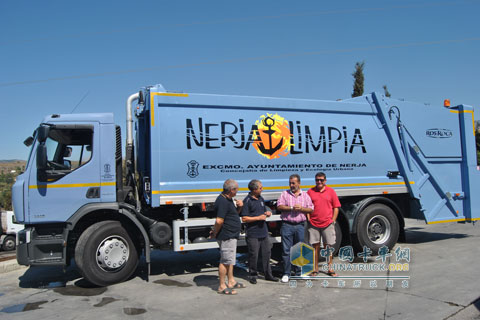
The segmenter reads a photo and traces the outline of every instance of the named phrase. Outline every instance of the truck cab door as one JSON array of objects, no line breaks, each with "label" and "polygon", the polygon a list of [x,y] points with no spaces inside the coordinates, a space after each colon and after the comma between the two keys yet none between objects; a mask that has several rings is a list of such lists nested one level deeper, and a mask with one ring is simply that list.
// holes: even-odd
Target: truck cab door
[{"label": "truck cab door", "polygon": [[[28,183],[28,206],[25,219],[27,224],[54,222],[64,222],[70,217],[82,206],[88,203],[100,201],[100,170],[99,123],[92,122],[79,124],[59,123],[50,127],[47,138],[43,143],[46,148],[46,167],[42,169],[37,168],[38,162],[34,160]],[[37,152],[34,157],[40,157]]]}]

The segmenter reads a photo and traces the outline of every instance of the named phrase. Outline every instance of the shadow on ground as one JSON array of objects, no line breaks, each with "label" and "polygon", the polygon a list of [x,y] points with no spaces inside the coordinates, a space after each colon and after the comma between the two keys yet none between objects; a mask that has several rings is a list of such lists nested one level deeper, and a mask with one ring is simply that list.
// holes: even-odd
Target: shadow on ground
[{"label": "shadow on ground", "polygon": [[444,240],[451,239],[460,239],[470,237],[469,235],[456,233],[441,233],[437,232],[419,231],[420,228],[409,228],[405,230],[405,243],[410,244],[415,244],[431,242]]},{"label": "shadow on ground", "polygon": [[[168,251],[153,251],[151,256],[150,273],[149,275],[143,255],[138,267],[132,278],[139,277],[144,280],[147,280],[149,276],[161,275],[172,276],[187,274],[197,274],[194,281],[200,286],[205,286],[215,288],[218,286],[218,279],[217,274],[219,259],[219,254],[218,249],[200,251],[192,251],[183,253]],[[61,266],[37,266],[28,268],[23,275],[19,276],[19,286],[22,288],[29,288],[50,289],[66,287],[68,282],[74,281],[74,287],[87,289],[95,287],[82,278],[81,274],[77,270],[73,259],[71,266],[64,268]],[[248,281],[248,269],[246,263],[247,257],[247,253],[237,253],[237,263],[234,270],[235,277]],[[162,280],[159,284],[166,285],[175,285],[182,286],[179,284]],[[274,273],[280,272],[275,265],[271,267]],[[215,275],[201,275],[203,273],[215,271]]]},{"label": "shadow on ground", "polygon": [[[72,265],[65,269],[61,266],[41,266],[29,267],[24,274],[19,277],[19,286],[22,288],[47,288],[47,289],[59,287],[65,287],[67,282],[72,281],[79,279],[83,279],[76,269],[75,265]],[[86,283],[77,281],[81,285],[86,285]]]},{"label": "shadow on ground", "polygon": [[219,254],[217,249],[210,249],[212,250],[182,252],[162,251],[152,251],[151,258],[151,275],[156,275],[165,274],[169,276],[179,275],[187,273],[198,273],[205,272],[206,269],[211,272],[211,268],[218,268]]},{"label": "shadow on ground", "polygon": [[[152,252],[151,261],[151,275],[160,275],[164,274],[168,276],[175,276],[189,273],[196,274],[193,281],[199,286],[203,286],[211,288],[213,290],[217,290],[218,286],[218,278],[217,274],[219,259],[219,254],[218,249],[213,249],[202,251],[194,251],[183,253],[167,251],[157,251]],[[234,276],[242,281],[248,282],[249,278],[247,263],[247,253],[237,253],[237,262],[234,269]],[[272,265],[272,272],[277,276],[282,274],[282,269],[281,265],[277,263]],[[144,277],[147,269],[141,267],[143,274],[138,276]],[[176,283],[162,283],[164,285],[181,285]],[[216,273],[207,275],[202,273],[212,272]],[[260,265],[258,270],[261,270]]]},{"label": "shadow on ground", "polygon": [[473,303],[474,305],[479,312],[480,310],[480,297],[475,301]]}]

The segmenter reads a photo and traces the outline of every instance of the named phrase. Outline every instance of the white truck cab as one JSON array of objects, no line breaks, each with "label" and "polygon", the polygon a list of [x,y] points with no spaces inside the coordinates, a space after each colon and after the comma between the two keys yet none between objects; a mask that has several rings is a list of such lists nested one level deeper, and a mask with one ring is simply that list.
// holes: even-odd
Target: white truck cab
[{"label": "white truck cab", "polygon": [[19,231],[24,229],[24,225],[16,222],[15,217],[13,211],[5,211],[1,213],[1,227],[2,233],[0,237],[0,244],[1,248],[5,251],[10,251],[15,250],[16,246],[16,236]]}]

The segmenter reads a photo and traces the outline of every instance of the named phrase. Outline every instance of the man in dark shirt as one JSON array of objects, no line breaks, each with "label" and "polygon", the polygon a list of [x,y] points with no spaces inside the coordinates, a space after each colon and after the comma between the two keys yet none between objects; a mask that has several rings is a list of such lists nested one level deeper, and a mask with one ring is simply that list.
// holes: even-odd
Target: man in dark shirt
[{"label": "man in dark shirt", "polygon": [[[234,179],[229,179],[224,182],[223,191],[217,198],[215,202],[214,209],[216,216],[216,221],[211,234],[211,238],[216,238],[220,249],[219,278],[219,286],[217,292],[222,294],[233,295],[238,293],[233,289],[245,287],[240,282],[236,282],[233,276],[233,269],[236,262],[236,256],[237,240],[239,236],[241,228],[241,223],[239,213],[243,205],[243,201],[234,199],[238,190],[238,184]],[[226,275],[228,278],[228,285],[226,284],[225,279]]]},{"label": "man in dark shirt", "polygon": [[248,186],[250,193],[243,201],[244,205],[241,214],[242,218],[242,222],[246,223],[246,232],[249,257],[249,272],[250,276],[249,280],[251,284],[256,284],[258,275],[257,266],[259,252],[261,249],[262,257],[262,264],[265,277],[265,280],[278,282],[278,279],[272,275],[270,263],[271,250],[266,219],[267,217],[271,216],[271,213],[267,208],[261,195],[263,188],[262,183],[258,180],[251,180]]}]

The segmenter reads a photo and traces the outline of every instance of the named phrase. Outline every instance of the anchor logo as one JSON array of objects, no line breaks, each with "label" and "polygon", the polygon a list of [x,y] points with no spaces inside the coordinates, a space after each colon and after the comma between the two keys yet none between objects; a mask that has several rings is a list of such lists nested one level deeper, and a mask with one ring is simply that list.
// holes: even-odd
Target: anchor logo
[{"label": "anchor logo", "polygon": [[253,132],[254,140],[254,146],[258,153],[269,159],[275,159],[281,156],[286,156],[289,154],[290,146],[290,131],[287,120],[277,114],[273,115],[267,113],[267,115],[262,115],[261,120],[257,120],[256,123],[258,130],[257,132]]},{"label": "anchor logo", "polygon": [[283,138],[281,138],[278,144],[274,147],[273,148],[272,135],[277,132],[276,131],[271,129],[274,125],[275,124],[275,120],[274,119],[270,117],[266,117],[266,118],[262,120],[262,124],[267,127],[268,127],[268,130],[261,130],[268,135],[268,150],[265,146],[263,142],[258,143],[258,147],[263,154],[272,155],[282,147],[283,143]]}]

